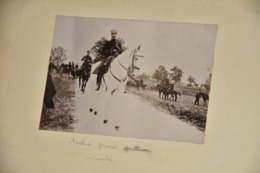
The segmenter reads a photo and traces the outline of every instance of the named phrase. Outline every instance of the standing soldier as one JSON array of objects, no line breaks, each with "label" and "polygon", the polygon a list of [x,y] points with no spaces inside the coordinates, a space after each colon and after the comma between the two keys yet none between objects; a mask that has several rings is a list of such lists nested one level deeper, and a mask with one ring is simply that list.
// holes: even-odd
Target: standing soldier
[{"label": "standing soldier", "polygon": [[200,95],[198,91],[195,96],[196,100],[195,98],[195,105],[199,105],[199,100],[201,96]]},{"label": "standing soldier", "polygon": [[72,61],[71,67],[74,71],[75,67],[74,66],[74,62]]},{"label": "standing soldier", "polygon": [[75,68],[77,71],[79,67],[78,62],[75,66]]}]

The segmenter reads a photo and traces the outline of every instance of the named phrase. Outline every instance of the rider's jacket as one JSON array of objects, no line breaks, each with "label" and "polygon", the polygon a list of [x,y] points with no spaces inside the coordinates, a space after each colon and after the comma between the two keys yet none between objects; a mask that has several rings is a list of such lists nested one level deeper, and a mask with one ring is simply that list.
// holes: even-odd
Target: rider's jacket
[{"label": "rider's jacket", "polygon": [[107,56],[107,57],[110,56],[115,56],[116,54],[120,54],[124,51],[123,50],[121,43],[116,39],[112,39],[109,41],[107,41],[105,45],[103,50],[103,54]]}]

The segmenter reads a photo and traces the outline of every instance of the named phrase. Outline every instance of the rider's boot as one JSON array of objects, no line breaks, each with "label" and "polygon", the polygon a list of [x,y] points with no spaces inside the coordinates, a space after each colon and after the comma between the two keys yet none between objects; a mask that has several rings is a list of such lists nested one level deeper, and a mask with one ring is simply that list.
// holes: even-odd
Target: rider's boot
[{"label": "rider's boot", "polygon": [[98,91],[100,88],[100,84],[101,83],[97,84],[97,88],[94,90]]}]

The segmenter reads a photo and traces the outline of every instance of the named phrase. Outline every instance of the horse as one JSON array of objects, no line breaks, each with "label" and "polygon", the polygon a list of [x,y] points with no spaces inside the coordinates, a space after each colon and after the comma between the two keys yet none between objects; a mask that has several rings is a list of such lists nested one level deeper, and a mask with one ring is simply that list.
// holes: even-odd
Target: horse
[{"label": "horse", "polygon": [[200,92],[198,93],[201,98],[202,96],[203,101],[203,105],[206,106],[207,105],[207,101],[209,101],[209,95],[208,94],[203,92]]},{"label": "horse", "polygon": [[64,64],[62,63],[60,67],[60,75],[61,77],[64,73],[65,74],[69,77],[70,77],[71,69],[68,64]]},{"label": "horse", "polygon": [[170,96],[169,100],[174,99],[172,100],[177,101],[177,97],[178,95],[181,96],[181,93],[175,90],[171,90],[170,92],[171,98]]},{"label": "horse", "polygon": [[86,66],[88,65],[84,66],[83,67],[83,68],[78,71],[79,84],[79,88],[81,88],[81,91],[84,93],[86,86],[87,83],[91,75],[91,66]]},{"label": "horse", "polygon": [[167,85],[160,83],[162,84],[159,84],[155,87],[158,89],[159,93],[159,98],[165,99],[168,100],[169,98],[169,94],[170,96],[172,89],[173,91],[174,85],[172,84]]},{"label": "horse", "polygon": [[145,84],[141,84],[141,87],[144,91],[147,85]]},{"label": "horse", "polygon": [[138,91],[140,86],[140,81],[137,79],[135,79],[134,82],[135,82],[135,86],[137,89]]},{"label": "horse", "polygon": [[70,74],[74,80],[75,79],[78,78],[79,74],[78,70],[79,71],[80,70],[73,68],[71,68]]},{"label": "horse", "polygon": [[[103,115],[108,116],[107,110],[109,109],[111,103],[115,98],[121,96],[125,93],[124,89],[126,85],[128,77],[129,78],[134,78],[135,76],[135,72],[141,68],[139,67],[138,66],[138,62],[139,58],[144,56],[142,56],[137,54],[141,47],[140,45],[136,48],[131,50],[129,48],[115,58],[113,58],[107,73],[105,73],[103,77],[103,81],[98,92],[93,89],[96,87],[96,79],[91,76],[90,80],[92,85],[91,86],[87,88],[89,93],[88,97],[91,101],[91,105],[90,106],[89,111],[95,115]],[[104,123],[108,121],[104,120]]]},{"label": "horse", "polygon": [[165,98],[166,86],[162,84],[158,84],[156,87],[157,90],[158,88],[159,94],[159,98]]}]

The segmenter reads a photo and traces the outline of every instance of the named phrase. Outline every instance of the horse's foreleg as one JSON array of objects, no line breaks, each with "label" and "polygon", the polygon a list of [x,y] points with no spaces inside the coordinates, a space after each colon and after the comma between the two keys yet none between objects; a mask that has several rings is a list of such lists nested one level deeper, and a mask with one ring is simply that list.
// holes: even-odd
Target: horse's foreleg
[{"label": "horse's foreleg", "polygon": [[84,92],[86,87],[87,81],[85,78],[84,82],[83,91]]},{"label": "horse's foreleg", "polygon": [[83,77],[82,80],[81,90],[84,94],[85,86],[85,81],[86,81]]},{"label": "horse's foreleg", "polygon": [[163,98],[166,99],[166,93],[163,93]]},{"label": "horse's foreleg", "polygon": [[79,89],[81,86],[81,77],[79,75]]}]

